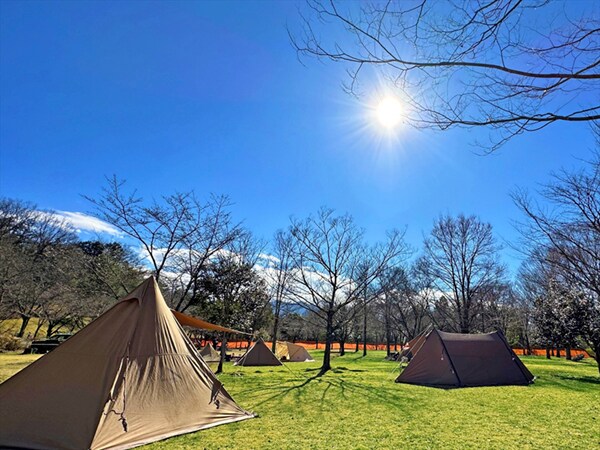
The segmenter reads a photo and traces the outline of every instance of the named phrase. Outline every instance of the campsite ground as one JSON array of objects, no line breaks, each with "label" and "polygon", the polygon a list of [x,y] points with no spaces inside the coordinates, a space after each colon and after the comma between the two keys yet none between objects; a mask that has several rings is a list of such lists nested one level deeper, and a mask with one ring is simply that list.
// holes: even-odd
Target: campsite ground
[{"label": "campsite ground", "polygon": [[[600,448],[600,380],[595,362],[590,360],[578,363],[555,359],[548,361],[540,357],[527,357],[522,359],[537,378],[535,384],[524,388],[519,386],[444,390],[395,383],[397,363],[383,361],[384,352],[372,352],[365,358],[353,353],[333,359],[333,371],[320,378],[314,378],[322,352],[311,352],[317,361],[313,363],[291,363],[281,367],[259,368],[255,367],[237,368],[228,364],[221,379],[236,401],[243,407],[259,414],[259,418],[218,427],[156,443],[144,448],[151,449],[277,449],[410,448],[478,449],[482,448],[515,449],[563,448],[576,449]],[[4,380],[38,357],[33,355],[0,354],[0,381]]]}]

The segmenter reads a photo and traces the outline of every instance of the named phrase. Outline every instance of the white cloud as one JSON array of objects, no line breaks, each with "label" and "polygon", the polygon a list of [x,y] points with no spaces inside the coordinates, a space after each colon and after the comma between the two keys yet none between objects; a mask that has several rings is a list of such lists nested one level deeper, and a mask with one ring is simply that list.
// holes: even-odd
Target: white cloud
[{"label": "white cloud", "polygon": [[52,216],[67,223],[75,229],[78,233],[83,232],[88,232],[106,234],[119,237],[123,237],[123,233],[112,225],[96,217],[80,212],[60,211],[52,212]]},{"label": "white cloud", "polygon": [[278,264],[280,260],[278,257],[268,254],[264,253],[260,253],[259,256],[259,260],[261,260],[267,266],[277,265]]}]

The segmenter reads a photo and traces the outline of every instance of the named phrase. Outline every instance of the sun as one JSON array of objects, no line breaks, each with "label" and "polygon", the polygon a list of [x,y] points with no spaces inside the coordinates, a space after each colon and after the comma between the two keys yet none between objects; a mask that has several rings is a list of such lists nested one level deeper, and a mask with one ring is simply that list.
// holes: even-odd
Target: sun
[{"label": "sun", "polygon": [[377,117],[381,125],[382,125],[386,128],[391,129],[397,126],[401,122],[402,116],[403,111],[402,106],[396,98],[392,97],[384,97],[380,102],[377,107],[376,114],[377,112]]}]

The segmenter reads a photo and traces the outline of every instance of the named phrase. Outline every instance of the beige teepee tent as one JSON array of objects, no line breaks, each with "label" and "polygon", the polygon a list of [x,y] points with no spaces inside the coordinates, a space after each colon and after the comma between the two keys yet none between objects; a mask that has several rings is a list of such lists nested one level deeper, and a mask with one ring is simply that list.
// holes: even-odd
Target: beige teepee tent
[{"label": "beige teepee tent", "polygon": [[282,364],[272,351],[267,346],[263,340],[260,338],[235,364],[241,366],[278,366]]},{"label": "beige teepee tent", "polygon": [[210,342],[200,349],[199,353],[206,362],[218,362],[220,359],[220,353],[215,350]]},{"label": "beige teepee tent", "polygon": [[0,385],[0,448],[71,449],[125,449],[181,434],[254,417],[237,405],[198,354],[165,303],[154,278],[149,278],[128,296],[63,344]]},{"label": "beige teepee tent", "polygon": [[294,362],[309,362],[314,360],[305,348],[299,345],[288,342],[277,342],[276,347],[275,353],[278,358],[283,361]]}]

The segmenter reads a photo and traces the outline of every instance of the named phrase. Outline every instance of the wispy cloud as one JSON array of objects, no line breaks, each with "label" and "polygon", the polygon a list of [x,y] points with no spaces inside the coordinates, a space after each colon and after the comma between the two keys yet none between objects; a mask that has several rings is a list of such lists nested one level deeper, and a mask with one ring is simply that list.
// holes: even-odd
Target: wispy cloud
[{"label": "wispy cloud", "polygon": [[56,211],[51,214],[54,217],[65,222],[75,229],[77,233],[84,232],[106,234],[118,237],[122,237],[123,233],[112,225],[98,218],[81,212],[60,211]]}]

